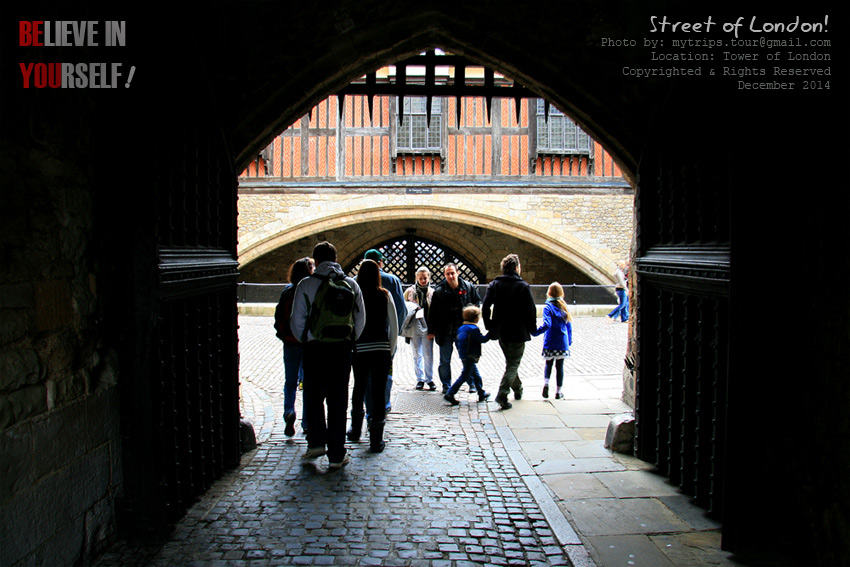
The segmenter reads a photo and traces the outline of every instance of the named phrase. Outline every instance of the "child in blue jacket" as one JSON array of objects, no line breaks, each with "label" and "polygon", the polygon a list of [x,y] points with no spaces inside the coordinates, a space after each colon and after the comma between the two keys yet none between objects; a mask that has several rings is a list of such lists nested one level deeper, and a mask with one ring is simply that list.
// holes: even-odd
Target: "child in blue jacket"
[{"label": "child in blue jacket", "polygon": [[481,344],[489,340],[489,335],[482,336],[481,332],[477,325],[480,315],[480,308],[470,305],[463,309],[462,314],[463,324],[459,327],[456,337],[456,345],[459,356],[463,363],[463,369],[459,378],[452,384],[444,398],[454,406],[460,403],[454,396],[464,383],[471,382],[475,387],[478,393],[478,402],[484,401],[489,398],[490,394],[484,391],[481,377],[477,367],[477,363],[481,355]]},{"label": "child in blue jacket", "polygon": [[556,369],[556,399],[564,399],[562,391],[564,373],[563,372],[564,359],[571,354],[569,348],[572,342],[572,318],[563,299],[564,295],[562,286],[555,281],[549,287],[547,293],[547,300],[543,312],[543,323],[532,335],[537,336],[545,332],[542,355],[545,361],[544,374],[544,384],[542,396],[548,399],[550,379],[553,363]]}]

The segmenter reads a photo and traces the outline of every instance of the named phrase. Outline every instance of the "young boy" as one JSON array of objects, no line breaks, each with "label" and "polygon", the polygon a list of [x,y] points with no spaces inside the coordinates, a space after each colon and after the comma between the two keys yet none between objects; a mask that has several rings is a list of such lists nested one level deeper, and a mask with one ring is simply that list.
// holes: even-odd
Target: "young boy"
[{"label": "young boy", "polygon": [[489,340],[489,335],[483,336],[476,324],[480,315],[480,309],[475,306],[466,306],[461,313],[464,323],[458,330],[456,338],[456,345],[459,356],[463,363],[463,369],[461,375],[454,384],[452,384],[444,398],[453,405],[459,405],[459,401],[454,396],[463,383],[470,382],[474,385],[478,393],[478,402],[484,401],[489,398],[490,394],[484,391],[481,377],[477,367],[477,363],[481,355],[481,344]]}]

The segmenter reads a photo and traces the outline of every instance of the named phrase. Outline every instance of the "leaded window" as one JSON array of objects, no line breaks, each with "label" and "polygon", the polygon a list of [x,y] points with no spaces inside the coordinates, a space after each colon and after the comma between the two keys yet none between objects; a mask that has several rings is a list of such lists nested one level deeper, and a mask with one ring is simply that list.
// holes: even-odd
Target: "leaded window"
[{"label": "leaded window", "polygon": [[545,102],[541,99],[537,99],[537,148],[538,154],[589,154],[591,145],[590,137],[577,126],[570,118],[554,107],[550,105],[548,120],[545,115]]},{"label": "leaded window", "polygon": [[426,106],[428,100],[424,97],[404,97],[403,102],[403,122],[399,123],[399,115],[396,113],[397,137],[397,153],[431,153],[440,151],[442,143],[441,129],[442,131],[441,99],[434,97],[431,102],[431,108],[430,125],[428,122]]}]

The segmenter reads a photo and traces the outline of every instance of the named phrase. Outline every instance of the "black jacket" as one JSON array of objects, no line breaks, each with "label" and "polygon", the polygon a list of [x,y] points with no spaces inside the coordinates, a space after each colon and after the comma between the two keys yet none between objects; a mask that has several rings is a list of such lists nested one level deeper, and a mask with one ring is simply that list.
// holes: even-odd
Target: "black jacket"
[{"label": "black jacket", "polygon": [[536,320],[537,316],[536,307],[529,285],[517,273],[499,276],[489,284],[482,307],[482,317],[491,339],[499,339],[509,342],[525,342],[530,340],[532,332],[536,331]]},{"label": "black jacket", "polygon": [[476,286],[460,278],[458,278],[458,287],[453,290],[446,281],[439,285],[433,293],[428,315],[428,334],[434,335],[437,343],[442,346],[446,340],[453,341],[457,333],[458,328],[463,324],[462,317],[462,309],[468,305],[479,305],[481,301]]}]

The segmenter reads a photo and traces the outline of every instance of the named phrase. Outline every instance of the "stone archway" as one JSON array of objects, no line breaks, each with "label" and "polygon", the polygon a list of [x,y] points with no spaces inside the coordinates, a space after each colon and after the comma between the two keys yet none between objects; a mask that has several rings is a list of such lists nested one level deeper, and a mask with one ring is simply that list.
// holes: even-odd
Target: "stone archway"
[{"label": "stone archway", "polygon": [[[297,219],[289,219],[285,215],[240,236],[239,259],[243,268],[261,256],[288,244],[341,227],[373,222],[412,221],[437,221],[453,223],[460,227],[469,227],[470,233],[465,239],[452,234],[448,240],[459,253],[472,258],[481,258],[481,251],[474,241],[477,237],[470,230],[475,227],[513,236],[548,252],[574,266],[594,282],[605,285],[613,284],[613,265],[615,258],[575,235],[567,233],[554,234],[531,210],[512,218],[506,204],[488,209],[481,207],[470,207],[469,195],[444,201],[438,206],[428,197],[412,196],[393,197],[384,195],[377,197],[352,197],[319,211],[312,208],[298,210]],[[338,249],[341,262],[347,262],[350,255],[358,252],[363,242],[340,242]],[[498,262],[503,255],[496,258],[480,259],[481,266],[493,261]]]},{"label": "stone archway", "polygon": [[[452,221],[420,220],[400,219],[402,220],[363,223],[339,227],[291,242],[262,255],[240,269],[240,281],[251,283],[279,283],[286,280],[288,267],[294,259],[310,255],[313,245],[321,239],[350,244],[341,263],[344,267],[360,261],[364,251],[386,241],[401,238],[424,239],[451,250],[471,266],[479,273],[482,283],[490,280],[500,273],[499,262],[508,253],[517,253],[523,261],[523,277],[532,284],[546,284],[557,281],[567,284],[590,285],[598,284],[569,263],[553,254],[513,236],[480,227],[460,224]],[[414,281],[396,273],[405,282]]]}]

